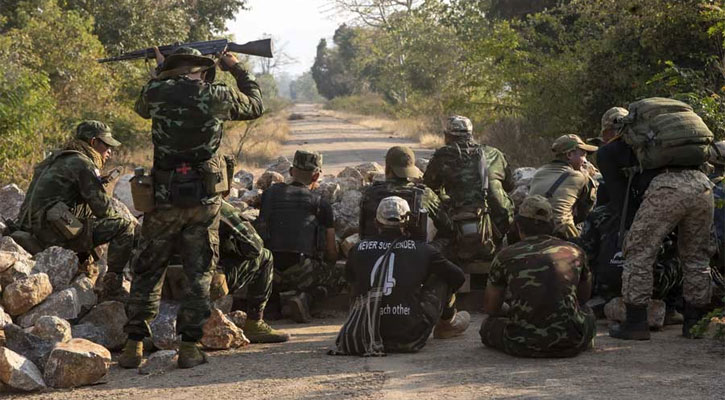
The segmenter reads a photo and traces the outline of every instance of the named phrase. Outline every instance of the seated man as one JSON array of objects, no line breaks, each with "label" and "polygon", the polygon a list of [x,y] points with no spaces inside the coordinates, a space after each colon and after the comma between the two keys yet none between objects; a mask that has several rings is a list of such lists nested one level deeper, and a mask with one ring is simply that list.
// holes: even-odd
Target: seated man
[{"label": "seated man", "polygon": [[[246,304],[247,319],[243,329],[246,336],[253,343],[262,343],[285,342],[290,338],[287,333],[272,329],[263,319],[264,310],[272,292],[273,272],[273,257],[271,251],[263,247],[263,242],[252,225],[241,216],[241,212],[226,201],[222,201],[220,213],[220,224],[219,228],[220,244],[219,248],[220,254],[218,269],[221,273],[216,274],[213,278],[210,293],[212,300],[223,296],[228,292],[233,293],[243,287],[247,287]],[[234,309],[240,309],[235,302]]]},{"label": "seated man", "polygon": [[35,167],[34,175],[19,213],[16,226],[19,230],[32,234],[41,248],[60,246],[78,252],[81,256],[91,254],[94,248],[108,242],[108,271],[104,279],[104,295],[111,298],[122,295],[123,270],[130,257],[133,246],[136,224],[115,211],[110,198],[105,191],[99,172],[111,155],[111,149],[122,144],[112,137],[110,127],[98,121],[83,121],[77,127],[75,137]]},{"label": "seated man", "polygon": [[443,257],[439,251],[422,240],[407,239],[406,220],[410,210],[406,200],[393,196],[382,200],[377,208],[376,219],[379,231],[378,235],[364,239],[350,252],[346,266],[346,277],[352,288],[353,296],[358,296],[371,290],[371,282],[376,274],[386,250],[395,242],[387,267],[381,303],[380,335],[386,352],[416,352],[424,346],[432,329],[436,338],[449,338],[463,334],[470,323],[470,315],[465,311],[455,312],[455,293],[465,281],[465,276],[460,268]]},{"label": "seated man", "polygon": [[296,152],[290,172],[293,183],[277,183],[263,193],[257,226],[266,248],[270,249],[274,255],[275,283],[275,291],[281,294],[291,293],[284,303],[282,309],[282,314],[297,322],[303,323],[311,320],[310,308],[314,302],[337,290],[342,280],[342,273],[335,270],[334,265],[337,259],[337,245],[335,240],[334,217],[331,205],[317,193],[312,192],[311,188],[315,185],[322,171],[322,154],[300,150]]},{"label": "seated man", "polygon": [[[487,346],[498,349],[512,355],[526,357],[572,357],[590,347],[596,331],[594,314],[584,305],[589,298],[591,289],[591,278],[584,253],[578,246],[551,236],[553,229],[553,210],[546,198],[534,194],[524,200],[515,219],[522,240],[503,249],[493,261],[484,298],[484,318],[480,332],[482,342]],[[507,315],[500,315],[505,296],[509,300],[510,309]]]}]

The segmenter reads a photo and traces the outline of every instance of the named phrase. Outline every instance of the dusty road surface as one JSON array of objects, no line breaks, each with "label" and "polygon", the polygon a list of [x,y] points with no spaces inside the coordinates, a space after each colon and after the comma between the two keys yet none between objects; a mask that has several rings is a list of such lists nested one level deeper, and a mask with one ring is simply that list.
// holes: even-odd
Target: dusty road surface
[{"label": "dusty road surface", "polygon": [[[446,340],[430,340],[421,353],[373,358],[330,356],[326,355],[343,320],[341,316],[318,319],[309,324],[291,324],[285,321],[272,321],[273,326],[288,330],[294,337],[288,344],[252,345],[242,349],[210,353],[209,363],[190,370],[175,369],[161,374],[147,376],[113,366],[104,384],[67,391],[57,391],[17,397],[28,399],[158,399],[162,400],[285,399],[479,399],[495,398],[516,399],[725,399],[725,347],[706,340],[692,341],[679,337],[680,327],[668,327],[665,331],[654,333],[651,342],[628,342],[609,339],[604,323],[600,324],[594,349],[573,359],[532,360],[514,358],[486,348],[479,341],[480,315],[474,314],[474,321],[464,337]],[[391,145],[409,143],[406,139],[393,137],[320,114],[317,108],[302,105],[294,111],[305,114],[304,120],[292,121],[292,135],[284,150],[289,158],[298,147],[320,150],[325,156],[325,172],[334,173],[347,166],[367,161],[383,162],[385,150]],[[418,148],[419,154],[428,153]]]},{"label": "dusty road surface", "polygon": [[347,166],[358,165],[365,162],[374,161],[384,165],[384,157],[387,150],[391,147],[397,145],[403,145],[411,147],[415,152],[417,157],[428,157],[432,154],[432,150],[423,149],[419,144],[407,138],[398,136],[394,133],[385,133],[358,125],[321,113],[319,105],[305,104],[299,104],[293,108],[292,113],[303,116],[303,119],[290,121],[290,139],[283,145],[282,153],[291,160],[297,149],[313,150],[323,153],[323,174],[336,174]]}]

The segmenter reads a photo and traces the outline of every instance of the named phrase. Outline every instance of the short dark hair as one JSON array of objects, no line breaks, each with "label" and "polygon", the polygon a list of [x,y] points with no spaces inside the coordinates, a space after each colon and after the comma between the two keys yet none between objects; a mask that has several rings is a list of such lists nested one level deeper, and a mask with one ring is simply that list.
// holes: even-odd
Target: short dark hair
[{"label": "short dark hair", "polygon": [[524,234],[528,236],[543,235],[551,235],[554,230],[554,224],[549,221],[544,221],[540,220],[517,215],[514,221],[518,226],[519,231]]}]

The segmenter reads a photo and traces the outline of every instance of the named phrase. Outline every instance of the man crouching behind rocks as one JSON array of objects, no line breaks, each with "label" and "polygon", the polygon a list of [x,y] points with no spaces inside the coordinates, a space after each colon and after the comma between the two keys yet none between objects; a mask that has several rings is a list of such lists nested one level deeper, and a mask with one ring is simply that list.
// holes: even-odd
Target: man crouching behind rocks
[{"label": "man crouching behind rocks", "polygon": [[[76,129],[75,137],[35,167],[34,175],[18,216],[17,227],[23,232],[32,233],[40,248],[28,248],[32,253],[51,246],[61,246],[77,252],[82,257],[91,253],[94,248],[102,244],[109,243],[108,254],[108,272],[104,279],[104,295],[108,297],[120,296],[122,289],[122,272],[130,257],[134,240],[135,222],[125,218],[113,209],[111,200],[104,188],[100,173],[111,154],[111,149],[122,144],[112,137],[111,130],[105,123],[90,120],[80,123]],[[23,247],[29,247],[21,241]]]}]

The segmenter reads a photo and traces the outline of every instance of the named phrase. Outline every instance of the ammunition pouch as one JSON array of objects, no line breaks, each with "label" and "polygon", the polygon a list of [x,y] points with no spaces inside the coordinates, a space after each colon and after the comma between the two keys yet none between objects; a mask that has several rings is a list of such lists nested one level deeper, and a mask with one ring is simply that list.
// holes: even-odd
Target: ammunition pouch
[{"label": "ammunition pouch", "polygon": [[226,164],[226,169],[227,187],[224,193],[225,197],[231,191],[234,173],[235,172],[236,160],[234,156],[230,155],[225,155],[224,160]]},{"label": "ammunition pouch", "polygon": [[220,155],[216,155],[200,164],[199,173],[202,181],[205,194],[210,197],[222,193],[229,192],[229,183],[226,157]]},{"label": "ammunition pouch", "polygon": [[133,201],[133,205],[136,210],[145,213],[152,212],[155,208],[155,198],[154,179],[153,175],[144,175],[142,176],[133,176],[130,180],[131,192]]},{"label": "ammunition pouch", "polygon": [[492,223],[490,215],[486,210],[479,208],[468,208],[454,213],[451,217],[457,229],[457,241],[458,255],[461,259],[468,260],[475,258],[478,256],[487,257],[491,256],[494,252],[496,247],[494,241]]},{"label": "ammunition pouch", "polygon": [[153,175],[156,184],[166,184],[170,202],[174,207],[187,208],[199,206],[204,199],[228,192],[230,188],[227,163],[224,157],[217,155],[193,167],[184,164],[172,170],[154,170]]},{"label": "ammunition pouch", "polygon": [[54,233],[56,233],[60,239],[67,241],[73,240],[79,236],[83,230],[84,226],[84,223],[76,217],[65,203],[60,201],[56,203],[46,211],[45,218]]}]

